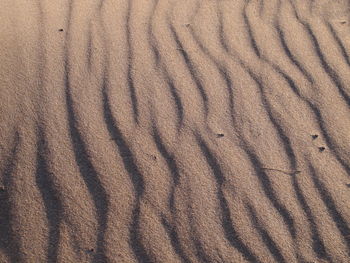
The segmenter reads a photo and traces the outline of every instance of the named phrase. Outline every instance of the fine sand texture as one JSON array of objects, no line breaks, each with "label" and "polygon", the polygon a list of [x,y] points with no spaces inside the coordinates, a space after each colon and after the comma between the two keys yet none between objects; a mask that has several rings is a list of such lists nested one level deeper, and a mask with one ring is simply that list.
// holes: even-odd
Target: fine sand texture
[{"label": "fine sand texture", "polygon": [[101,263],[340,263],[350,262],[350,3],[345,0],[50,0],[0,0],[0,263],[84,262]]}]

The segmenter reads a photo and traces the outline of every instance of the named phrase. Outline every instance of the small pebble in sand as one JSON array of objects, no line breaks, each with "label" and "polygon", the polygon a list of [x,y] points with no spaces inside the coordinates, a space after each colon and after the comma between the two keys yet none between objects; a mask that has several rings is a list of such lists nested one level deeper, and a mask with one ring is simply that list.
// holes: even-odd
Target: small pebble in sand
[{"label": "small pebble in sand", "polygon": [[345,185],[350,188],[350,183],[348,184]]},{"label": "small pebble in sand", "polygon": [[217,138],[225,137],[224,136],[224,134],[220,133],[218,135],[217,133]]},{"label": "small pebble in sand", "polygon": [[323,147],[320,147],[318,148],[320,152],[322,152],[327,148]]},{"label": "small pebble in sand", "polygon": [[313,135],[312,136],[313,141],[314,140],[318,138],[318,136],[319,135],[315,134]]}]

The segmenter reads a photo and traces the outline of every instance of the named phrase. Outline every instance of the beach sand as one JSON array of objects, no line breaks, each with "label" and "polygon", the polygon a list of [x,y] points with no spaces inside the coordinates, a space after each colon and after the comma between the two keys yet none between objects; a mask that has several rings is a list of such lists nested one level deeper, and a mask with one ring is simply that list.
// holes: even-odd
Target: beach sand
[{"label": "beach sand", "polygon": [[187,263],[294,262],[350,262],[350,1],[338,0],[87,0],[37,1],[1,0],[0,14],[0,262],[65,262]]}]

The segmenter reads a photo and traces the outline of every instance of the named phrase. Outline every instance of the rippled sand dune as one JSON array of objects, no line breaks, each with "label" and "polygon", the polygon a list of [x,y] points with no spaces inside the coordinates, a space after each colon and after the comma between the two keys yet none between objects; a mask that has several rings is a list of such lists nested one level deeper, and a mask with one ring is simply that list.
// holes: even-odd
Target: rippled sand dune
[{"label": "rippled sand dune", "polygon": [[350,262],[350,1],[338,0],[63,0],[1,0],[0,7],[0,262],[94,262],[159,263],[298,262]]}]

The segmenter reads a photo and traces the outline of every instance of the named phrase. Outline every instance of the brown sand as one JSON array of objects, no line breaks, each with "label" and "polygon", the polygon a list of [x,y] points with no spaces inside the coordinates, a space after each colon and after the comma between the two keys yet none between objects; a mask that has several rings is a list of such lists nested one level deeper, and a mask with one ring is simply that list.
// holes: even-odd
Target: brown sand
[{"label": "brown sand", "polygon": [[226,262],[350,262],[350,3],[342,0],[61,0],[0,0],[0,262],[141,262]]}]

